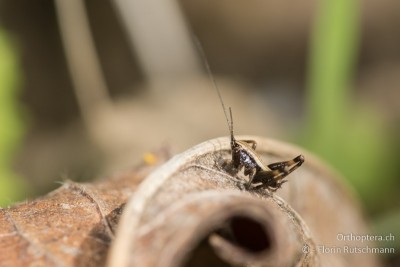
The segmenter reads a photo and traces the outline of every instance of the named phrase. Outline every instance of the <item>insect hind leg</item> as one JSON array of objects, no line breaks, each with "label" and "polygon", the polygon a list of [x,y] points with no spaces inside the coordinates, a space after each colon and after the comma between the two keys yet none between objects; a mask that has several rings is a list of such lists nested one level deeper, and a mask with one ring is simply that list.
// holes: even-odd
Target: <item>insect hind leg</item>
[{"label": "insect hind leg", "polygon": [[304,161],[304,156],[300,155],[295,158],[291,160],[282,162],[273,163],[267,166],[272,170],[264,171],[260,171],[255,174],[253,178],[253,183],[257,184],[258,183],[262,183],[259,185],[257,185],[253,188],[270,188],[273,192],[280,188],[283,183],[287,182],[287,180],[284,180],[285,177],[301,166]]},{"label": "insect hind leg", "polygon": [[277,170],[281,172],[287,172],[287,174],[286,175],[292,172],[296,169],[301,166],[304,161],[304,156],[302,155],[300,155],[289,161],[278,162],[267,165],[269,166],[267,167],[274,171]]}]

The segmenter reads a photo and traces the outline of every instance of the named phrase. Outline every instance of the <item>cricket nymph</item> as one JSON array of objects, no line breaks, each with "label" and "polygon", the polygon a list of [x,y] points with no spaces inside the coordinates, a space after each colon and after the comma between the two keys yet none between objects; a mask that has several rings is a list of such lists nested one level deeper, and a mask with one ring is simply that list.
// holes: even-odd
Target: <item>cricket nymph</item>
[{"label": "cricket nymph", "polygon": [[296,169],[301,166],[304,161],[304,156],[300,155],[291,160],[287,161],[273,163],[266,166],[255,151],[257,144],[254,140],[236,140],[233,134],[233,121],[231,108],[229,108],[230,116],[230,121],[229,125],[230,133],[230,142],[232,159],[227,161],[223,165],[224,169],[233,176],[235,176],[244,168],[244,175],[249,177],[247,184],[247,189],[257,189],[261,188],[268,189],[272,191],[275,191],[281,187],[283,183],[288,182],[284,178]]},{"label": "cricket nymph", "polygon": [[249,189],[268,189],[272,191],[275,191],[281,187],[283,183],[288,181],[283,179],[300,166],[301,166],[304,161],[304,157],[300,155],[291,160],[287,161],[273,163],[266,166],[262,161],[255,151],[257,144],[255,140],[235,140],[233,132],[233,126],[232,111],[229,106],[230,120],[228,118],[225,106],[219,89],[213,76],[209,65],[204,55],[204,52],[201,48],[200,44],[198,44],[201,52],[202,52],[208,74],[217,92],[230,132],[230,142],[232,159],[224,162],[222,166],[227,172],[233,176],[236,176],[244,167],[244,175],[249,177],[246,187]]}]

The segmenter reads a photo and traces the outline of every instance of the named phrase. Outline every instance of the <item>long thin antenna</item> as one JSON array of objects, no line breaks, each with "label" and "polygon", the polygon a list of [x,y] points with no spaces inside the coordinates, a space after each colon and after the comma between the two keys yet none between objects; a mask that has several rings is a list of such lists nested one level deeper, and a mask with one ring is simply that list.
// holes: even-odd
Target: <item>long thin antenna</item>
[{"label": "long thin antenna", "polygon": [[[227,123],[229,129],[232,133],[233,129],[231,127],[233,124],[231,120],[231,122],[229,121],[226,110],[221,93],[217,85],[215,78],[212,74],[211,69],[207,60],[205,53],[199,40],[195,35],[194,37],[195,43],[199,50],[202,58],[207,70],[208,75],[214,86],[218,94],[220,102],[222,106]],[[232,120],[232,116],[231,119]]]},{"label": "long thin antenna", "polygon": [[231,141],[232,141],[236,140],[234,139],[233,130],[233,123],[232,112],[231,107],[229,107],[230,119],[230,129]]}]

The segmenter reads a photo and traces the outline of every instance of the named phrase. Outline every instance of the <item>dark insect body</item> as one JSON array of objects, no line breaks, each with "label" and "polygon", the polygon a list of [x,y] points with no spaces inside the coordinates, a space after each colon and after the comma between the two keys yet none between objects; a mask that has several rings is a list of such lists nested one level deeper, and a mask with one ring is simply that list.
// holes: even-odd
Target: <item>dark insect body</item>
[{"label": "dark insect body", "polygon": [[231,109],[229,106],[230,120],[228,118],[225,106],[220,92],[212,73],[203,51],[199,42],[197,41],[207,69],[208,74],[218,94],[230,132],[231,160],[227,160],[223,165],[223,168],[232,175],[235,176],[244,168],[244,175],[250,177],[246,185],[247,189],[268,189],[274,192],[282,186],[286,182],[285,177],[302,165],[304,158],[301,154],[291,160],[273,163],[266,166],[262,161],[255,151],[257,144],[255,140],[236,140],[233,133],[233,122]]},{"label": "dark insect body", "polygon": [[244,175],[249,177],[247,184],[248,189],[252,188],[256,189],[263,188],[263,189],[267,188],[272,191],[275,191],[281,187],[287,180],[283,179],[296,169],[301,166],[304,161],[304,157],[300,155],[291,160],[287,161],[273,163],[266,166],[262,161],[255,151],[257,144],[254,140],[236,140],[233,134],[233,124],[231,107],[229,108],[230,114],[230,124],[229,124],[231,143],[230,141],[232,159],[226,162],[223,167],[232,175],[237,175],[244,168]]}]

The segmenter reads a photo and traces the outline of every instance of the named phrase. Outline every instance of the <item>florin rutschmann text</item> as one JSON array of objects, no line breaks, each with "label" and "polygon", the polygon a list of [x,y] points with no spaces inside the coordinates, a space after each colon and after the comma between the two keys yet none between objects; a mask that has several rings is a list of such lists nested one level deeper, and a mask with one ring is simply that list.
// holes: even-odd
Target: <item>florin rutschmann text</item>
[{"label": "florin rutschmann text", "polygon": [[[346,243],[342,246],[317,245],[316,248],[320,254],[337,254],[341,253],[358,254],[370,253],[373,254],[395,254],[395,248],[386,245],[382,246],[373,247],[368,245],[362,246],[357,246],[352,242],[359,242],[358,244],[365,242],[395,242],[395,236],[391,233],[387,235],[379,235],[357,234],[350,233],[348,234],[338,233],[336,236],[337,240]],[[308,245],[304,245],[303,249],[303,253],[309,253],[310,249]],[[352,243],[352,245],[346,244],[348,242]]]}]

